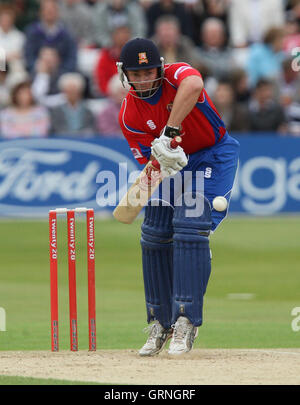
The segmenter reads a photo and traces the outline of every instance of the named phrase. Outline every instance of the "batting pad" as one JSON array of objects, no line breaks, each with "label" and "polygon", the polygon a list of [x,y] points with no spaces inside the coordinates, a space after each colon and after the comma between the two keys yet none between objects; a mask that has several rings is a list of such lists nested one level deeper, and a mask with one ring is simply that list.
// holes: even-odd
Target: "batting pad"
[{"label": "batting pad", "polygon": [[201,211],[198,212],[199,216],[188,217],[186,214],[187,207],[184,202],[181,206],[175,206],[173,222],[174,231],[173,240],[173,294],[172,323],[175,323],[179,316],[184,316],[188,318],[194,326],[201,326],[203,319],[203,298],[205,293],[211,270],[211,261],[209,245],[209,235],[212,224],[211,219],[211,210],[209,202],[203,195],[199,194],[191,193],[193,199],[198,199],[199,205],[201,204]]},{"label": "batting pad", "polygon": [[171,324],[172,292],[173,248],[172,236],[173,234],[172,220],[173,216],[173,208],[169,206],[162,206],[161,203],[157,206],[147,205],[145,212],[145,216],[142,228],[141,242],[144,284],[147,314],[147,319],[148,323],[157,319],[164,328],[170,328]]}]

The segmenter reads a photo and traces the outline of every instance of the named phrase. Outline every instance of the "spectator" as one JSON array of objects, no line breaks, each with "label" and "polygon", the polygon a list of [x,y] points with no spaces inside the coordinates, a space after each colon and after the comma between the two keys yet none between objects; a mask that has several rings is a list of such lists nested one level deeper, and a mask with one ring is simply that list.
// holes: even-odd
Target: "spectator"
[{"label": "spectator", "polygon": [[182,35],[180,29],[180,24],[177,18],[171,15],[166,15],[161,17],[156,21],[155,30],[155,34],[152,39],[156,44],[159,50],[162,57],[164,57],[166,63],[173,63],[181,61],[191,64],[195,63],[197,59],[197,54],[196,54],[194,45],[192,41],[189,37]]},{"label": "spectator", "polygon": [[199,35],[199,30],[206,19],[213,17],[221,20],[226,28],[226,44],[228,39],[228,8],[229,0],[196,0],[186,4],[186,8],[190,10],[193,22],[193,39],[194,43],[198,46],[202,46],[201,38]]},{"label": "spectator", "polygon": [[29,26],[26,31],[25,56],[27,70],[32,74],[34,74],[36,61],[39,55],[41,48],[46,47],[52,47],[58,52],[60,59],[59,74],[75,71],[77,63],[77,47],[75,42],[63,24],[59,20],[59,9],[55,0],[41,0],[40,16],[40,20],[30,25]]},{"label": "spectator", "polygon": [[282,67],[282,63],[284,58],[283,47],[283,42],[284,32],[282,28],[273,27],[266,32],[263,43],[256,43],[250,46],[249,57],[247,67],[250,84],[251,87],[254,87],[259,79],[263,78],[272,79],[277,79],[280,75]]},{"label": "spectator", "polygon": [[154,0],[139,0],[139,2],[141,5],[145,13],[147,11],[149,7],[153,4]]},{"label": "spectator", "polygon": [[65,25],[65,26],[75,39],[79,47],[84,47],[93,45],[93,25],[91,24],[92,12],[87,4],[82,0],[63,0],[59,2],[61,20]]},{"label": "spectator", "polygon": [[208,67],[200,61],[196,61],[196,63],[194,63],[194,66],[201,74],[205,89],[208,94],[213,94],[217,88],[218,80],[213,76],[212,75]]},{"label": "spectator", "polygon": [[284,22],[284,5],[282,0],[231,0],[229,10],[229,27],[231,42],[234,47],[243,48],[255,42],[260,42],[263,38],[268,29],[269,29],[273,26],[283,26]]},{"label": "spectator", "polygon": [[253,131],[278,132],[281,133],[285,132],[286,128],[286,121],[284,111],[282,107],[279,103],[274,100],[274,86],[272,82],[268,80],[262,79],[257,82],[253,96],[249,106],[249,110],[250,130]]},{"label": "spectator", "polygon": [[204,19],[213,17],[222,20],[227,29],[228,12],[229,4],[231,0],[202,0],[204,7]]},{"label": "spectator", "polygon": [[300,137],[300,90],[298,86],[297,93],[297,94],[294,100],[289,104],[286,107],[287,129],[286,134],[291,135],[296,137]]},{"label": "spectator", "polygon": [[215,78],[220,79],[228,76],[234,66],[231,49],[226,46],[226,35],[224,23],[220,20],[216,18],[208,18],[204,23],[201,30],[202,46],[198,48],[198,57],[202,64],[205,64]]},{"label": "spectator", "polygon": [[247,109],[242,105],[236,104],[235,98],[234,91],[229,81],[220,81],[217,86],[216,90],[213,96],[213,100],[214,104],[219,112],[229,132],[234,131],[243,132],[249,130],[248,113]]},{"label": "spectator", "polygon": [[250,100],[251,94],[249,83],[249,79],[246,71],[240,68],[236,68],[238,69],[235,69],[231,72],[230,77],[231,84],[233,88],[235,96],[235,99],[238,104],[246,105],[248,104]]},{"label": "spectator", "polygon": [[[287,15],[291,14],[290,13],[294,16],[297,21],[299,26],[300,26],[300,0],[288,0],[288,6]],[[286,18],[289,19],[289,16]]]},{"label": "spectator", "polygon": [[14,7],[16,11],[16,27],[23,32],[26,26],[33,22],[38,18],[38,14],[40,5],[40,0],[13,0]]},{"label": "spectator", "polygon": [[15,27],[15,19],[16,15],[13,7],[8,5],[2,5],[0,8],[0,49],[4,50],[6,57],[6,61],[9,65],[11,72],[16,71],[24,71],[23,53],[23,49],[25,41],[25,35]]},{"label": "spectator", "polygon": [[8,107],[11,102],[11,91],[14,86],[22,81],[28,81],[28,74],[24,71],[19,71],[11,72],[9,64],[5,63],[3,67],[4,69],[0,69],[0,109]]},{"label": "spectator", "polygon": [[95,134],[95,126],[93,114],[88,108],[82,98],[85,84],[84,78],[78,73],[66,73],[60,77],[58,85],[65,98],[65,102],[61,105],[53,108],[50,110],[51,114],[51,131],[56,136],[90,136]]},{"label": "spectator", "polygon": [[2,109],[8,106],[10,102],[10,94],[8,81],[9,79],[9,74],[8,70],[9,70],[8,66],[4,69],[6,70],[1,70],[0,68],[0,109]]},{"label": "spectator", "polygon": [[287,129],[286,133],[289,135],[295,136],[296,137],[300,137],[300,105],[299,101],[295,101],[288,106],[286,110],[287,124]]},{"label": "spectator", "polygon": [[278,82],[276,82],[277,88],[277,97],[280,101],[280,103],[285,109],[292,103],[297,100],[298,96],[300,93],[300,75],[299,70],[293,69],[292,63],[294,58],[286,58],[282,65],[282,70]]},{"label": "spectator", "polygon": [[60,60],[58,53],[54,48],[44,47],[40,49],[39,56],[36,63],[34,80],[33,81],[32,88],[33,94],[36,100],[45,105],[51,106],[46,101],[54,98],[50,97],[59,93],[58,85]]},{"label": "spectator", "polygon": [[283,47],[283,51],[288,55],[291,55],[294,48],[300,47],[300,36],[299,23],[296,16],[293,11],[289,11],[287,14],[284,29],[285,31]]},{"label": "spectator", "polygon": [[17,84],[13,89],[11,95],[11,105],[0,112],[0,132],[2,137],[10,139],[24,137],[46,137],[48,133],[50,122],[48,112],[46,108],[40,105],[35,105],[31,91],[31,85],[29,81],[23,82]]},{"label": "spectator", "polygon": [[100,135],[103,136],[117,137],[124,138],[119,124],[118,118],[121,106],[123,100],[126,96],[129,89],[129,86],[126,88],[123,87],[121,83],[118,75],[114,75],[110,80],[108,84],[108,99],[106,104],[98,115],[97,118],[97,129]]},{"label": "spectator", "polygon": [[112,46],[111,33],[118,27],[126,25],[129,26],[133,37],[144,37],[146,30],[146,23],[143,8],[136,2],[128,0],[110,0],[103,2],[100,1],[93,12],[95,37],[95,41],[98,46],[107,48]]},{"label": "spectator", "polygon": [[[65,101],[63,94],[59,92],[58,83],[60,75],[59,69],[60,61],[57,51],[53,48],[45,47],[41,49],[39,57],[36,63],[36,73],[33,80],[32,89],[34,97],[42,104],[48,107],[53,107],[60,104]],[[89,80],[84,76],[85,82],[85,87],[83,95],[84,98],[90,98]]]},{"label": "spectator", "polygon": [[108,83],[112,76],[114,76],[117,72],[117,68],[116,64],[119,60],[121,50],[123,46],[131,37],[131,32],[129,26],[122,26],[115,28],[112,32],[112,45],[109,47],[101,49],[99,53],[99,58],[97,62],[94,74],[94,80],[96,84],[98,90],[102,96],[106,96]]},{"label": "spectator", "polygon": [[148,37],[152,37],[155,32],[155,25],[158,18],[164,15],[172,15],[176,17],[180,21],[182,34],[188,36],[192,38],[193,34],[192,27],[192,21],[191,16],[186,10],[185,5],[174,0],[159,0],[153,3],[146,11],[146,15],[148,26]]},{"label": "spectator", "polygon": [[85,4],[92,9],[97,5],[98,1],[99,0],[84,0]]}]

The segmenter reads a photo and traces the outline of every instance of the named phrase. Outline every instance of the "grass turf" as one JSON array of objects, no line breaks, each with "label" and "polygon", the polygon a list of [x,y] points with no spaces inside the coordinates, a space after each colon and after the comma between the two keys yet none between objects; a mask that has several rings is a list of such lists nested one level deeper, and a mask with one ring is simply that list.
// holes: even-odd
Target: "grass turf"
[{"label": "grass turf", "polygon": [[[211,238],[212,258],[212,272],[205,298],[204,321],[194,347],[213,348],[279,348],[299,347],[299,332],[293,332],[291,326],[292,319],[291,310],[300,306],[299,262],[300,216],[271,218],[228,218]],[[50,350],[49,262],[48,253],[48,223],[44,221],[11,221],[5,220],[1,222],[2,238],[0,249],[1,264],[0,305],[6,311],[6,332],[0,332],[0,350]],[[140,245],[139,247],[140,220],[129,226],[110,220],[96,220],[96,241],[97,335],[99,349],[113,349],[138,348],[146,341],[142,329],[146,326]],[[87,298],[85,222],[78,222],[76,227],[77,237],[77,277],[79,348],[84,350],[88,349],[87,316]],[[66,249],[66,224],[60,220],[58,230],[59,252],[59,287],[60,349],[69,349],[67,258]],[[245,296],[230,294],[251,294],[249,299]]]},{"label": "grass turf", "polygon": [[1,376],[0,374],[0,384],[1,386],[6,385],[26,385],[24,386],[33,385],[67,385],[101,385],[101,384],[90,382],[71,381],[65,380],[47,379],[31,378],[27,377],[7,376]]}]

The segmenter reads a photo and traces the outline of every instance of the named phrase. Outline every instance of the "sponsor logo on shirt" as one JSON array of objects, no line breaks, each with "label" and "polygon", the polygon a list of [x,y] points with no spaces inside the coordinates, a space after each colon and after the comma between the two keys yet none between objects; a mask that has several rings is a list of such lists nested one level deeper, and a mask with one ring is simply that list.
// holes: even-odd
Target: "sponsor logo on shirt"
[{"label": "sponsor logo on shirt", "polygon": [[143,158],[143,156],[137,148],[131,148],[131,150],[135,159]]},{"label": "sponsor logo on shirt", "polygon": [[155,124],[152,120],[148,120],[147,123],[148,127],[152,130],[155,130],[156,129],[156,125]]},{"label": "sponsor logo on shirt", "polygon": [[204,177],[207,178],[211,178],[212,172],[212,168],[210,167],[206,167]]}]

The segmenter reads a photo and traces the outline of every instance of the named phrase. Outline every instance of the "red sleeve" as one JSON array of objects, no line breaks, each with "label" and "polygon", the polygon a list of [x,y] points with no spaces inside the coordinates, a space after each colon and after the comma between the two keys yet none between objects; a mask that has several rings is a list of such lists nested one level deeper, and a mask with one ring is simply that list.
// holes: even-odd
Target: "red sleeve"
[{"label": "red sleeve", "polygon": [[173,63],[175,64],[166,65],[165,70],[165,78],[172,84],[177,87],[179,86],[182,80],[189,76],[195,75],[200,77],[201,79],[202,77],[199,71],[190,65],[186,63]]},{"label": "red sleeve", "polygon": [[123,134],[127,141],[135,159],[142,165],[147,163],[150,157],[151,153],[151,142],[153,141],[154,137],[149,134],[136,129],[131,125],[126,121],[125,123],[124,115],[127,99],[126,101],[126,97],[123,101],[119,115],[119,123],[122,130]]}]

